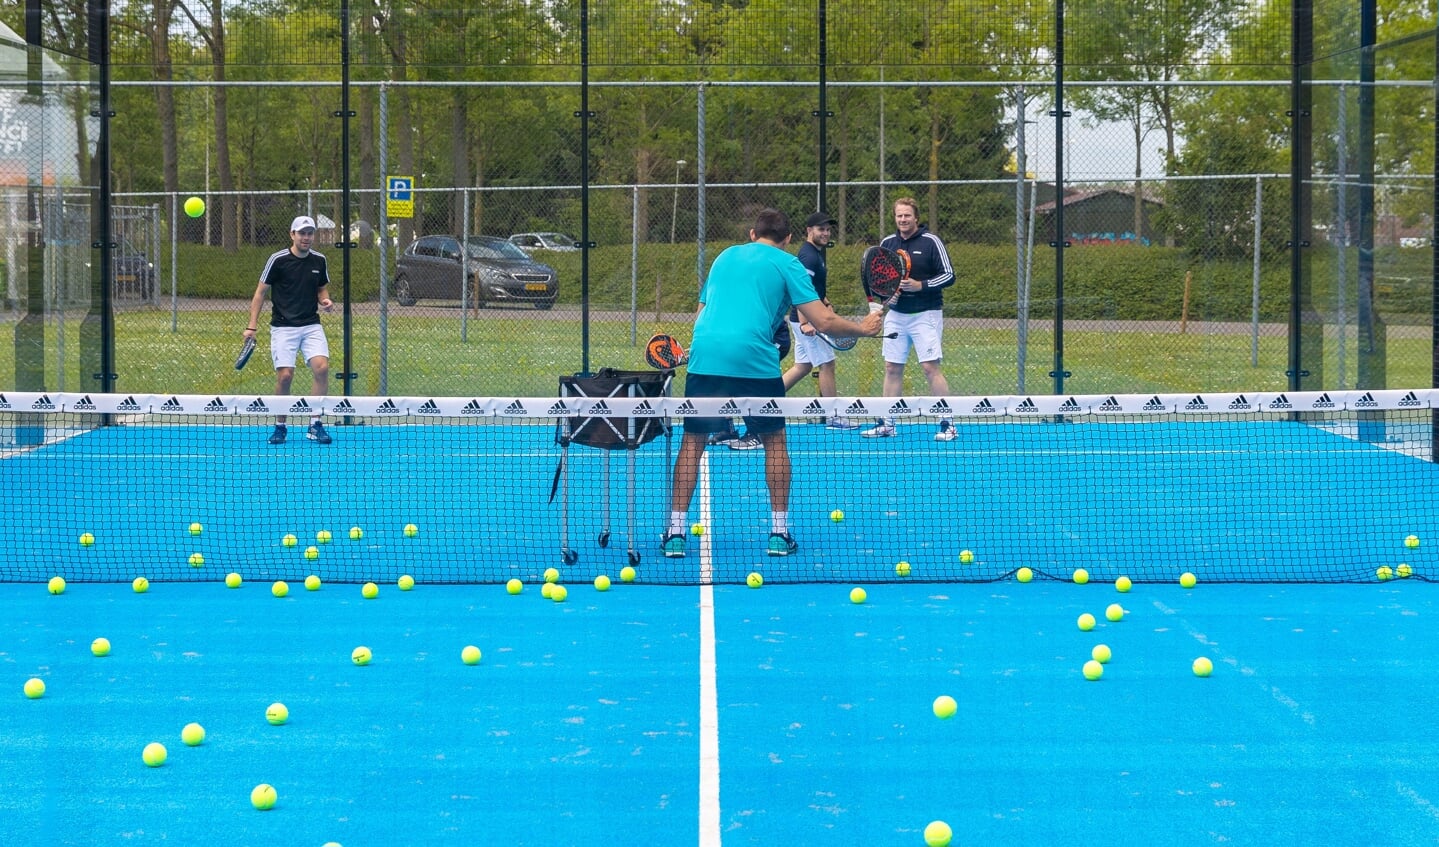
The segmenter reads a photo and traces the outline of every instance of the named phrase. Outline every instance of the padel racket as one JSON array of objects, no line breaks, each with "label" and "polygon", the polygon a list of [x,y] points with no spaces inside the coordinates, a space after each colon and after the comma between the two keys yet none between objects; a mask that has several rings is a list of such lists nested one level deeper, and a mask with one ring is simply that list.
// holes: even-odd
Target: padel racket
[{"label": "padel racket", "polygon": [[908,276],[909,266],[907,258],[902,252],[890,250],[884,247],[872,246],[864,252],[861,262],[861,280],[868,296],[882,303],[882,308],[888,308],[897,300],[900,292],[900,282]]},{"label": "padel racket", "polygon": [[[817,331],[814,336],[838,351],[846,351],[854,349],[861,336],[835,337],[823,332]],[[897,338],[899,333],[891,333],[877,337],[884,338]],[[865,315],[861,315],[856,319],[862,319]]]},{"label": "padel racket", "polygon": [[652,367],[663,370],[671,370],[682,366],[687,363],[687,355],[685,350],[679,342],[671,336],[666,334],[655,334],[646,345],[645,356],[646,362]]},{"label": "padel racket", "polygon": [[256,342],[255,337],[251,336],[246,338],[242,345],[242,349],[236,359],[234,367],[237,371],[243,369],[250,359],[256,348]]}]

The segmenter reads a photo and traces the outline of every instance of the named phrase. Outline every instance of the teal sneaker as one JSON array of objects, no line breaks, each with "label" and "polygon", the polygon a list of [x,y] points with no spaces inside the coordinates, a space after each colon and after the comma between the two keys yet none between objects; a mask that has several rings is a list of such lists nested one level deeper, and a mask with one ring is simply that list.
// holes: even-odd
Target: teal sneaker
[{"label": "teal sneaker", "polygon": [[787,556],[797,552],[798,544],[789,533],[771,533],[768,540],[767,553],[771,556]]},{"label": "teal sneaker", "polygon": [[680,534],[667,534],[662,541],[662,549],[664,557],[669,558],[683,558],[686,554],[685,548],[686,544],[684,536]]}]

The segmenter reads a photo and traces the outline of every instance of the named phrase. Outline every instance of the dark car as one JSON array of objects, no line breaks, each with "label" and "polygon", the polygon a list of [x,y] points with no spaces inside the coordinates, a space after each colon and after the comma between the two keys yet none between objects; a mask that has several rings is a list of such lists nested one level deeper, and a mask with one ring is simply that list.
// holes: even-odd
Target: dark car
[{"label": "dark car", "polygon": [[466,239],[468,280],[467,297],[462,298],[461,288],[462,258],[459,238],[451,236],[432,235],[420,237],[399,254],[392,290],[393,297],[402,305],[412,305],[420,299],[462,300],[475,307],[507,303],[531,305],[538,309],[550,309],[558,296],[558,279],[554,269],[535,260],[506,239],[488,236],[471,236]]},{"label": "dark car", "polygon": [[111,268],[115,286],[113,295],[118,299],[136,299],[149,302],[155,295],[155,272],[154,265],[143,252],[127,239],[121,238],[117,249],[111,255]]}]

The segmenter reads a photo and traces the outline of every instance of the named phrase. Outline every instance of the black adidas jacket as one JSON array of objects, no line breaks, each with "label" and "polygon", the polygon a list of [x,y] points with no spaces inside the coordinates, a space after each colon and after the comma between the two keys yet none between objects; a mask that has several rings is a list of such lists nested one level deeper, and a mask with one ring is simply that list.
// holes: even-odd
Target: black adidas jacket
[{"label": "black adidas jacket", "polygon": [[943,308],[942,289],[953,284],[954,275],[945,245],[921,223],[911,238],[902,238],[897,231],[883,239],[880,246],[893,250],[904,250],[908,252],[911,262],[910,278],[924,282],[924,288],[917,292],[902,291],[892,311],[911,314]]}]

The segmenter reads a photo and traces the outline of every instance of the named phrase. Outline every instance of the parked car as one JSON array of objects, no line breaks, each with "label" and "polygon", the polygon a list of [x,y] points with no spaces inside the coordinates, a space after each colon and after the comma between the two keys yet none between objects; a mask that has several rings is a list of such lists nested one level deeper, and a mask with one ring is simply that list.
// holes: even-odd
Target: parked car
[{"label": "parked car", "polygon": [[420,299],[464,300],[476,307],[505,303],[533,305],[537,309],[551,309],[558,295],[558,279],[554,269],[533,259],[507,239],[490,236],[469,236],[466,240],[468,277],[467,297],[462,297],[461,285],[462,257],[459,237],[429,234],[415,240],[399,255],[392,290],[393,297],[402,305],[412,305]]},{"label": "parked car", "polygon": [[566,252],[573,252],[579,249],[578,244],[575,239],[568,235],[556,232],[533,232],[510,235],[509,241],[528,253],[537,250],[548,250]]},{"label": "parked car", "polygon": [[116,300],[150,302],[156,295],[155,287],[156,277],[154,263],[148,259],[147,254],[128,239],[122,237],[117,239],[117,247],[111,254],[112,295]]}]

